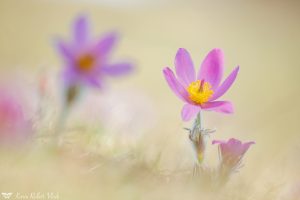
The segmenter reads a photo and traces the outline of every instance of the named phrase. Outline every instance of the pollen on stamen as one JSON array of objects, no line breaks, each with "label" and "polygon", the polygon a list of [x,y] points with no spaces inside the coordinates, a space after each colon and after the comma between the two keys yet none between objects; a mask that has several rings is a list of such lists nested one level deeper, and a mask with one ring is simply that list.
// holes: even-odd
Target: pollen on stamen
[{"label": "pollen on stamen", "polygon": [[78,60],[77,61],[77,65],[79,70],[85,72],[90,71],[94,66],[95,62],[95,58],[91,55],[87,54],[88,55],[84,55],[80,56]]},{"label": "pollen on stamen", "polygon": [[187,90],[189,94],[190,99],[197,104],[202,104],[208,101],[209,99],[213,94],[214,93],[212,89],[211,91],[211,85],[203,80],[198,80],[194,82],[193,82],[188,86]]}]

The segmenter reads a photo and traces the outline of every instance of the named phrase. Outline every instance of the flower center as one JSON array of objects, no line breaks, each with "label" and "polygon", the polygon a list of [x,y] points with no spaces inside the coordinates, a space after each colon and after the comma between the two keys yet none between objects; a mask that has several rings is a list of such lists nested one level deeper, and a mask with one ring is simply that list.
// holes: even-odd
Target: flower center
[{"label": "flower center", "polygon": [[87,72],[91,70],[94,66],[96,61],[95,57],[89,54],[83,54],[85,55],[81,55],[78,59],[77,62],[77,66],[79,70],[83,72]]},{"label": "flower center", "polygon": [[193,82],[188,86],[187,90],[189,94],[189,98],[195,103],[197,104],[201,104],[207,102],[211,96],[212,96],[214,92],[211,88],[211,85],[203,80],[198,80],[194,82]]}]

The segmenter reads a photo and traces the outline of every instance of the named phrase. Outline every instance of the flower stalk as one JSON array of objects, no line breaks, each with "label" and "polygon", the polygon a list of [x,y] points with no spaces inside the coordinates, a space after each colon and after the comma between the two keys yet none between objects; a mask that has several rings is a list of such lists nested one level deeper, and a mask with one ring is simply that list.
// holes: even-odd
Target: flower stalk
[{"label": "flower stalk", "polygon": [[193,174],[196,175],[200,173],[200,172],[204,170],[203,162],[205,158],[206,142],[207,139],[206,138],[209,134],[215,132],[215,130],[208,129],[204,129],[203,126],[203,116],[201,111],[198,113],[193,125],[192,129],[188,129],[189,131],[189,138],[191,142],[192,146],[194,150],[196,161]]},{"label": "flower stalk", "polygon": [[206,146],[203,132],[202,121],[202,117],[201,110],[197,115],[197,116],[194,122],[193,127],[190,131],[189,138],[191,141],[193,148],[195,152],[196,159],[196,163],[197,165],[201,165],[203,161],[204,158],[205,144]]},{"label": "flower stalk", "polygon": [[77,99],[79,95],[80,91],[80,87],[75,85],[68,87],[65,92],[65,97],[64,102],[62,106],[62,108],[58,117],[58,120],[54,131],[54,141],[55,145],[60,145],[62,141],[61,140],[61,133],[63,132],[66,122],[66,120],[68,116],[68,114],[71,108]]}]

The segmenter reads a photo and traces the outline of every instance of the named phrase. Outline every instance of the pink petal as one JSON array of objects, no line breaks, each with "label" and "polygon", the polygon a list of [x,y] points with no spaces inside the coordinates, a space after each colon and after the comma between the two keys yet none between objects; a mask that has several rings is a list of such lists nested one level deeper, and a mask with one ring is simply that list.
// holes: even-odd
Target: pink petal
[{"label": "pink petal", "polygon": [[231,138],[227,141],[215,140],[211,143],[215,144],[219,144],[220,146],[221,151],[222,155],[223,158],[226,159],[230,158],[230,160],[227,160],[232,162],[234,160],[237,162],[246,152],[251,145],[256,143],[251,141],[252,142],[243,143],[239,140],[234,138]]},{"label": "pink petal", "polygon": [[227,145],[233,146],[237,146],[242,144],[243,143],[239,140],[234,138],[230,138],[227,143],[229,144]]},{"label": "pink petal", "polygon": [[101,56],[104,56],[110,53],[112,50],[117,40],[118,36],[116,32],[111,32],[106,34],[105,34],[96,44],[93,50],[95,51],[95,53]]},{"label": "pink petal", "polygon": [[71,67],[67,67],[62,73],[62,77],[64,86],[69,87],[71,85],[73,85],[77,83],[79,79],[79,75],[77,71],[75,69]]},{"label": "pink petal", "polygon": [[99,77],[95,76],[84,76],[86,77],[82,77],[84,82],[88,85],[99,89],[102,88],[102,85]]},{"label": "pink petal", "polygon": [[64,82],[63,83],[65,87],[68,87],[74,85],[86,85],[98,88],[101,88],[102,85],[100,79],[101,81],[101,79],[98,72],[96,72],[88,74],[83,74],[77,71],[76,68],[71,67],[67,67],[63,72],[62,77]]},{"label": "pink petal", "polygon": [[248,142],[243,144],[242,152],[243,154],[248,150],[251,145],[255,144],[255,142],[253,141]]},{"label": "pink petal", "polygon": [[222,144],[226,143],[226,141],[220,140],[213,140],[212,142],[213,146],[215,144]]},{"label": "pink petal", "polygon": [[62,56],[63,56],[65,60],[69,62],[74,60],[74,56],[72,51],[68,45],[64,42],[60,40],[58,40],[57,42],[56,40],[56,45],[57,49]]},{"label": "pink petal", "polygon": [[224,62],[223,53],[221,49],[212,49],[214,50],[210,51],[202,63],[198,74],[198,80],[203,80],[203,79],[211,84],[213,90],[215,90],[219,84],[222,78],[223,74]]},{"label": "pink petal", "polygon": [[132,64],[130,63],[116,63],[118,64],[114,64],[109,66],[102,67],[102,70],[107,74],[113,76],[118,76],[127,74],[132,72],[133,70],[134,69]]},{"label": "pink petal", "polygon": [[230,114],[234,112],[233,106],[231,102],[225,101],[215,101],[213,102],[208,102],[200,106],[203,108],[201,109],[214,111],[216,112],[219,112],[227,114]]},{"label": "pink petal", "polygon": [[223,95],[231,86],[235,80],[238,74],[239,70],[239,66],[235,68],[222,84],[218,87],[213,95],[210,100],[211,101],[215,100]]},{"label": "pink petal", "polygon": [[166,67],[163,71],[164,76],[169,86],[174,93],[182,100],[186,102],[190,102],[189,97],[187,96],[189,96],[185,88],[179,83],[177,79],[176,79],[174,74],[170,68]]},{"label": "pink petal", "polygon": [[222,152],[222,157],[226,159],[227,157],[231,157],[235,159],[236,159],[241,156],[241,150],[242,145],[241,141],[240,141],[236,139],[232,138],[227,141],[223,143],[220,144],[221,154]]},{"label": "pink petal", "polygon": [[77,43],[81,44],[87,41],[87,40],[89,36],[89,28],[88,21],[86,16],[80,16],[75,20],[74,25],[74,39]]},{"label": "pink petal", "polygon": [[228,140],[227,144],[227,148],[230,150],[231,154],[237,157],[239,156],[243,156],[251,145],[255,143],[253,142],[242,143],[240,140],[233,138],[232,138]]},{"label": "pink petal", "polygon": [[242,143],[241,141],[234,138],[232,138],[228,140],[227,144],[228,148],[230,148],[232,152],[234,152],[236,155],[241,154]]},{"label": "pink petal", "polygon": [[185,104],[182,109],[182,110],[181,114],[183,121],[188,121],[197,115],[197,113],[202,109],[198,106],[197,106],[189,104]]},{"label": "pink petal", "polygon": [[175,63],[176,73],[179,80],[185,87],[189,86],[190,83],[194,81],[195,81],[195,72],[193,63],[188,51],[183,48],[180,48],[177,52],[175,59]]}]

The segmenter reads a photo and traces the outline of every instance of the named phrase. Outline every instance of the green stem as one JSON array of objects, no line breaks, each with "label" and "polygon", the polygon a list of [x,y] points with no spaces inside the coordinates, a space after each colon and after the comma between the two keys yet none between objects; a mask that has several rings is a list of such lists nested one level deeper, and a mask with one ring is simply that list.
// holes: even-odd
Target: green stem
[{"label": "green stem", "polygon": [[54,141],[55,145],[61,145],[61,133],[63,132],[68,115],[70,110],[77,98],[80,91],[80,90],[79,86],[75,85],[70,87],[66,90],[66,92],[65,101],[61,109],[60,114],[58,117],[57,126],[56,124],[54,135]]},{"label": "green stem", "polygon": [[202,127],[202,113],[203,112],[199,111],[195,120],[195,125],[193,126],[197,126],[201,131]]},{"label": "green stem", "polygon": [[203,132],[202,121],[202,117],[201,110],[197,115],[196,119],[195,119],[193,127],[190,133],[190,139],[194,148],[197,161],[197,163],[196,163],[198,166],[201,165],[204,159],[205,146],[206,146]]}]

